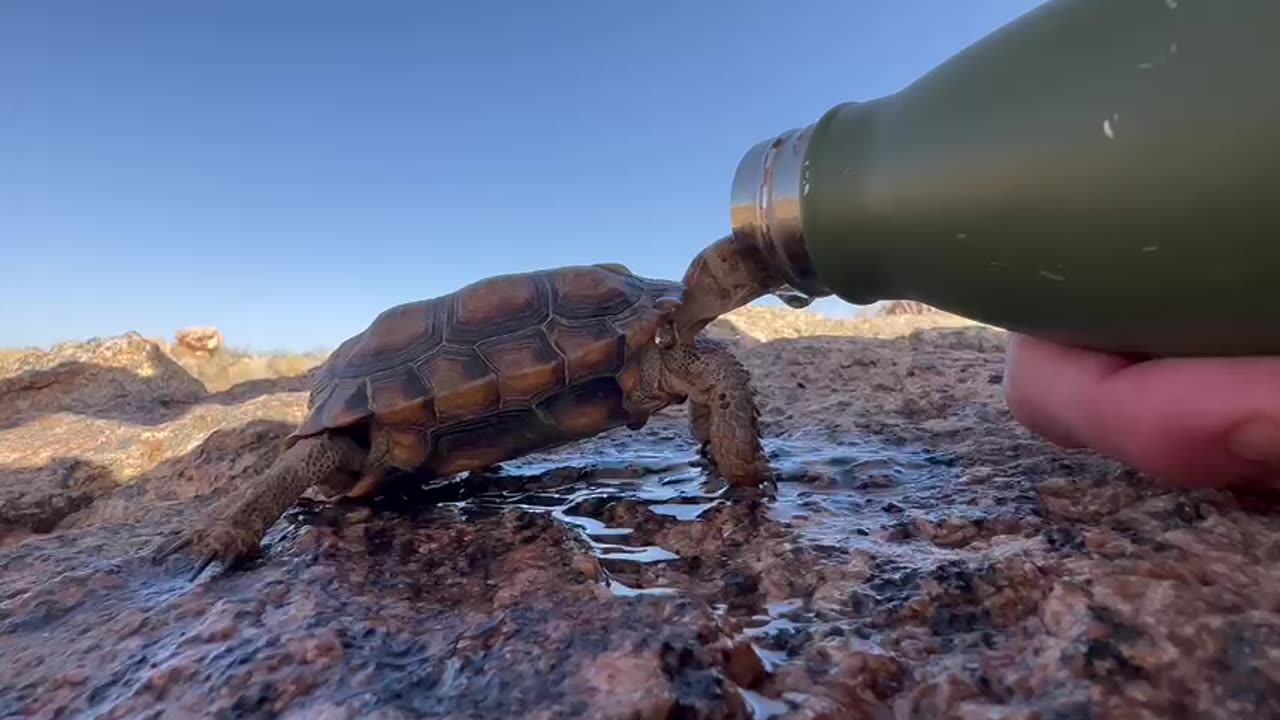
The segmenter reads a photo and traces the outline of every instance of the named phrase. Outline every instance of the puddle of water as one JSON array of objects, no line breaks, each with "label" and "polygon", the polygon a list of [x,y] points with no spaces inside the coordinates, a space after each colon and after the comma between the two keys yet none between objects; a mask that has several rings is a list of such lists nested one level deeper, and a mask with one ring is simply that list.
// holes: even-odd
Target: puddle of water
[{"label": "puddle of water", "polygon": [[913,548],[901,543],[888,546],[878,536],[883,528],[898,521],[908,508],[937,507],[955,473],[927,449],[896,446],[866,438],[829,443],[815,438],[792,438],[771,445],[770,458],[781,477],[774,500],[770,505],[770,517],[796,531],[803,539],[815,544],[871,551],[878,555],[906,551],[916,556],[921,552],[931,553],[930,548]]},{"label": "puddle of water", "polygon": [[639,549],[622,546],[605,545],[593,543],[597,558],[604,560],[624,560],[643,563],[660,562],[680,559],[678,555],[657,546],[647,546]]},{"label": "puddle of water", "polygon": [[[453,482],[471,486],[475,490],[455,490],[448,503],[464,516],[480,516],[511,510],[546,513],[573,531],[600,561],[604,584],[620,596],[676,594],[678,589],[633,587],[619,580],[615,572],[681,559],[669,549],[633,541],[633,528],[611,526],[598,515],[611,502],[630,500],[644,503],[653,513],[683,522],[697,522],[712,509],[730,502],[725,496],[730,490],[724,482],[706,472],[685,439],[642,437],[601,437],[574,447],[508,462],[495,472],[479,473]],[[815,432],[767,439],[765,444],[780,479],[767,505],[770,518],[794,530],[798,541],[847,549],[864,548],[878,555],[904,552],[904,543],[886,543],[877,537],[884,527],[900,519],[904,507],[935,503],[951,472],[927,450],[898,447],[869,438],[826,438]],[[749,633],[761,636],[796,627],[786,616],[801,607],[798,599],[772,607]],[[915,548],[916,559],[930,548]]]},{"label": "puddle of water", "polygon": [[621,582],[606,572],[604,583],[615,596],[622,597],[654,596],[659,597],[672,597],[679,594],[679,590],[675,588],[660,587],[644,588],[633,588]]},{"label": "puddle of water", "polygon": [[748,637],[757,638],[766,638],[784,631],[800,629],[812,623],[798,623],[786,618],[773,618],[766,620],[763,624],[751,626],[744,629],[743,634]]},{"label": "puddle of water", "polygon": [[773,617],[785,615],[798,610],[803,607],[803,599],[799,598],[795,598],[787,600],[768,603],[765,609],[769,616]]},{"label": "puddle of water", "polygon": [[573,527],[589,542],[595,537],[614,536],[624,536],[633,533],[633,528],[616,528],[607,526],[601,522],[588,517],[568,515],[565,507],[557,507],[552,512],[552,516],[563,523]]},{"label": "puddle of water", "polygon": [[707,510],[725,502],[720,496],[727,488],[724,482],[709,476],[692,462],[672,462],[672,456],[638,446],[635,453],[617,454],[600,463],[595,456],[563,454],[545,458],[531,456],[505,464],[499,474],[477,475],[463,481],[487,486],[469,497],[450,503],[464,517],[486,515],[507,510],[545,513],[572,530],[600,562],[601,582],[617,597],[670,596],[680,593],[676,587],[636,587],[634,581],[623,582],[617,574],[630,565],[640,566],[679,560],[680,556],[666,548],[629,541],[634,533],[633,528],[612,526],[598,517],[599,510],[612,501],[631,500],[642,502],[657,514],[688,522],[697,521]]},{"label": "puddle of water", "polygon": [[786,653],[763,648],[752,642],[752,647],[759,658],[765,671],[771,674],[776,672],[789,662],[789,658]]},{"label": "puddle of water", "polygon": [[650,510],[661,515],[672,517],[678,520],[687,521],[696,520],[709,509],[725,504],[724,500],[719,500],[709,503],[658,504],[650,506]]}]

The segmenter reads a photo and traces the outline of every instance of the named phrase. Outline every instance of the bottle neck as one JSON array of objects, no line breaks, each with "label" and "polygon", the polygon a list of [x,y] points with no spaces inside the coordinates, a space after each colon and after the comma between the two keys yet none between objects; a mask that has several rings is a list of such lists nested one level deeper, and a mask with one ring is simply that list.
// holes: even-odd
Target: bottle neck
[{"label": "bottle neck", "polygon": [[800,201],[804,193],[806,162],[805,155],[814,125],[801,129],[793,129],[757,144],[744,155],[735,173],[731,191],[731,211],[732,233],[736,240],[754,246],[766,259],[783,281],[783,285],[770,292],[791,307],[805,307],[815,299],[833,294],[818,278],[805,242]]}]

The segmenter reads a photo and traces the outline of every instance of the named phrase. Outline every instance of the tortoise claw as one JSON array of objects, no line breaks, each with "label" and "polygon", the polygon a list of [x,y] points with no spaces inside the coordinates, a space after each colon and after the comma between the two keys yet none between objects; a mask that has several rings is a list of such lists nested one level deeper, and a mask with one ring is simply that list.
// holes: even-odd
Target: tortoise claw
[{"label": "tortoise claw", "polygon": [[176,537],[162,544],[152,553],[152,563],[158,564],[179,551],[189,549],[197,560],[194,571],[190,574],[188,580],[193,583],[214,561],[221,561],[224,567],[228,569],[242,559],[255,553],[258,548],[256,540],[249,532],[227,525],[219,524],[212,527],[192,530],[184,530]]},{"label": "tortoise claw", "polygon": [[175,553],[189,546],[193,543],[193,535],[188,532],[182,532],[176,537],[163,542],[159,546],[154,549],[150,555],[150,560],[153,565],[158,565]]},{"label": "tortoise claw", "polygon": [[188,582],[195,582],[199,577],[217,557],[214,553],[206,553],[200,561],[198,562],[196,567],[188,578]]}]

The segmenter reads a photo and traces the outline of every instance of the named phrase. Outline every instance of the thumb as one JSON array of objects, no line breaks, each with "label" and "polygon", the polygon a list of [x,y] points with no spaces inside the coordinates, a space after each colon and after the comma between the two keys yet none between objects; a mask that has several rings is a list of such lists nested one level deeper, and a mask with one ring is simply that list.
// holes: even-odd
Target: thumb
[{"label": "thumb", "polygon": [[1108,354],[1063,347],[1021,336],[1010,345],[1006,391],[1012,413],[1031,429],[1062,445],[1088,447],[1163,480],[1187,486],[1220,486],[1244,483],[1270,484],[1280,481],[1280,357],[1174,358],[1135,362]]}]

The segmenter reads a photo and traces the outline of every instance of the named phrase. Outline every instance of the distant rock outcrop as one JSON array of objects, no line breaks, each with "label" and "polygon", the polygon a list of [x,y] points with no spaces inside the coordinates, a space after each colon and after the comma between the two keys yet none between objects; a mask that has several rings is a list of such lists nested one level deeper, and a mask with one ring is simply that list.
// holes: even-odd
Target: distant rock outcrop
[{"label": "distant rock outcrop", "polygon": [[799,309],[750,305],[730,312],[716,319],[703,331],[707,336],[732,342],[743,347],[785,339],[822,336],[833,337],[858,336],[872,338],[902,337],[913,331],[925,328],[941,328],[966,327],[976,325],[974,321],[922,305],[928,311],[915,314],[895,313],[883,316],[875,306],[869,306],[851,317],[831,317],[809,309]]},{"label": "distant rock outcrop", "polygon": [[214,353],[223,346],[223,335],[217,327],[195,326],[181,329],[175,335],[175,341],[177,345],[192,352],[206,355]]},{"label": "distant rock outcrop", "polygon": [[269,353],[246,352],[226,345],[224,334],[217,328],[209,326],[190,326],[176,332],[172,341],[162,338],[149,338],[153,343],[202,384],[210,393],[222,392],[245,383],[279,378],[303,376],[327,359],[328,352],[316,351],[300,353],[273,352]]},{"label": "distant rock outcrop", "polygon": [[922,302],[908,300],[892,300],[885,303],[874,312],[876,316],[921,315],[941,312],[935,308]]}]

